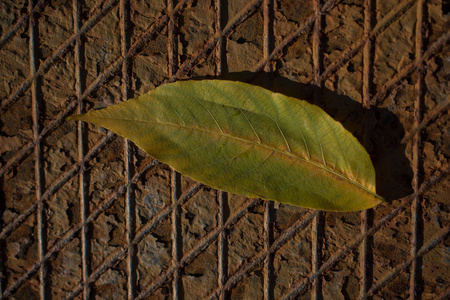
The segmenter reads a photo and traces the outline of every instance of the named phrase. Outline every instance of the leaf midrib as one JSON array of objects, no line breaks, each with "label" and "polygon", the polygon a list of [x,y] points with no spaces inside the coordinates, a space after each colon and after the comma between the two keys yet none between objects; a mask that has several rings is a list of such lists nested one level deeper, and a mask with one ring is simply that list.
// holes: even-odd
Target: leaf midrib
[{"label": "leaf midrib", "polygon": [[123,118],[113,118],[95,117],[98,119],[106,119],[122,121],[138,122],[154,124],[164,126],[170,126],[180,128],[184,128],[198,131],[211,134],[218,135],[241,141],[263,147],[274,151],[297,159],[313,166],[320,168],[333,174],[341,178],[358,187],[377,198],[383,199],[378,195],[369,190],[360,184],[352,180],[344,175],[339,173],[320,164],[305,159],[295,155],[276,148],[270,146],[265,144],[256,142],[239,137],[228,134],[224,132],[218,132],[191,126],[178,124],[174,123],[164,122],[160,122],[144,120],[129,119]]}]

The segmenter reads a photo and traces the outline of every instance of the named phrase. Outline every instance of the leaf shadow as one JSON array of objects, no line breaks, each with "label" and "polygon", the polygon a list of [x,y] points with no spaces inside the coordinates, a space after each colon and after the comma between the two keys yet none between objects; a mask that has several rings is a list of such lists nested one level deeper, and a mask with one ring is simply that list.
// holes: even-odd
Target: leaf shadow
[{"label": "leaf shadow", "polygon": [[[237,72],[224,74],[220,79],[246,82],[289,96],[307,101],[320,107],[355,136],[368,152],[373,162],[376,173],[376,185],[377,193],[389,201],[401,198],[414,192],[411,185],[413,174],[409,159],[405,156],[406,145],[401,143],[405,131],[398,117],[386,108],[377,107],[369,109],[364,108],[362,104],[345,95],[341,95],[325,87],[321,88],[313,84],[304,84],[282,77],[270,75],[266,73]],[[196,77],[188,80],[212,79],[215,77]]]}]

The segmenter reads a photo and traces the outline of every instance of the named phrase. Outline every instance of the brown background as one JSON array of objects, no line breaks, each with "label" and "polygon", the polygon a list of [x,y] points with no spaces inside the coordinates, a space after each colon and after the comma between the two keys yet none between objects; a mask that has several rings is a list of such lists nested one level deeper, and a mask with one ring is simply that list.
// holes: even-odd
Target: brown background
[{"label": "brown background", "polygon": [[[0,131],[0,296],[13,299],[114,298],[183,298],[283,299],[355,299],[372,295],[374,299],[443,299],[450,296],[449,199],[450,120],[448,111],[449,69],[449,3],[440,1],[332,0],[243,1],[239,0],[158,1],[0,1],[0,90],[1,108]],[[367,148],[376,166],[378,192],[392,201],[362,213],[325,213],[221,193],[174,174],[168,166],[157,163],[123,139],[94,126],[64,121],[70,114],[119,102],[146,92],[168,81],[202,77],[218,77],[251,82],[319,105],[353,132]],[[401,144],[402,138],[421,124],[421,132]],[[422,187],[418,196],[407,196]]]}]

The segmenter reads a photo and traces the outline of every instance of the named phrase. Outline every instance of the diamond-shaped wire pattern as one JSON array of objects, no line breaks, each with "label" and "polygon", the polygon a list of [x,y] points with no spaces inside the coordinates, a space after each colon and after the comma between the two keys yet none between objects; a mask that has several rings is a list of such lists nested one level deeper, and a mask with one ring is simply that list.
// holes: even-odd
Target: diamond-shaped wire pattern
[{"label": "diamond-shaped wire pattern", "polygon": [[[125,298],[132,299],[337,299],[376,298],[445,299],[450,296],[448,257],[449,157],[448,43],[450,39],[447,6],[439,1],[412,0],[396,1],[284,0],[242,0],[64,1],[29,0],[0,2],[0,73],[4,83],[0,88],[0,191],[0,299],[52,298],[57,299]],[[358,137],[374,159],[381,194],[396,200],[361,213],[326,213],[232,195],[194,182],[149,157],[130,142],[95,126],[64,121],[67,116],[133,98],[169,81],[206,76],[246,81],[320,105]]]}]

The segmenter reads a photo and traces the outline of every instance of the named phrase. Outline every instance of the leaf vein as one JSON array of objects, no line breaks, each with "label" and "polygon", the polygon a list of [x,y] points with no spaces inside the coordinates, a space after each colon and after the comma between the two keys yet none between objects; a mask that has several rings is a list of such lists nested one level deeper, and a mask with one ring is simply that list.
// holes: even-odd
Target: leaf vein
[{"label": "leaf vein", "polygon": [[[328,125],[328,126],[332,132],[335,138],[338,145],[340,151],[344,158],[346,162],[347,168],[349,170],[351,170],[349,161],[348,160],[347,154],[343,149],[341,143],[340,143],[336,133],[335,128],[328,122],[330,121],[325,118],[324,118],[326,121]],[[353,178],[354,181],[356,181],[356,178]]]},{"label": "leaf vein", "polygon": [[[231,159],[227,165],[222,169],[220,173],[219,173],[215,176],[216,178],[220,176],[226,172],[227,171],[228,171],[231,166],[239,157],[243,155],[255,146],[255,144],[252,144],[251,146],[240,153]],[[223,161],[218,162],[219,163]]]},{"label": "leaf vein", "polygon": [[262,161],[257,165],[252,167],[253,168],[249,169],[245,172],[239,174],[239,176],[235,176],[233,179],[226,184],[230,184],[237,181],[237,179],[239,179],[246,176],[251,173],[257,171],[263,164],[269,160],[276,151],[274,148],[273,151]]},{"label": "leaf vein", "polygon": [[[278,149],[272,147],[268,145],[264,144],[255,143],[255,142],[247,139],[235,136],[222,132],[220,133],[202,128],[197,127],[185,126],[176,123],[160,122],[146,120],[142,120],[121,118],[111,118],[117,120],[146,123],[156,124],[162,126],[170,126],[187,129],[200,131],[211,134],[220,135],[247,143],[257,145],[264,148],[274,150],[274,151],[284,155],[290,156],[313,166],[322,169],[343,179],[360,188],[370,194],[374,195],[376,197],[380,197],[360,184],[347,177],[343,174],[341,174],[335,170],[329,168],[325,165],[322,165],[313,161],[305,159],[294,154]],[[100,116],[98,119],[102,119]]]},{"label": "leaf vein", "polygon": [[223,134],[224,132],[222,128],[219,124],[217,120],[210,110],[210,109],[205,106],[200,99],[199,99],[194,95],[193,94],[193,98],[197,100],[207,111],[219,129]]},{"label": "leaf vein", "polygon": [[282,136],[287,147],[288,152],[291,153],[292,153],[290,146],[280,126],[279,127],[279,123],[276,120],[266,113],[266,116],[273,120]]},{"label": "leaf vein", "polygon": [[244,112],[240,107],[239,109],[244,116],[247,121],[252,129],[257,138],[260,144],[261,142],[262,144],[262,141],[260,137],[256,131],[254,127]]}]

